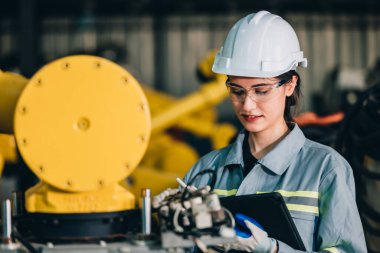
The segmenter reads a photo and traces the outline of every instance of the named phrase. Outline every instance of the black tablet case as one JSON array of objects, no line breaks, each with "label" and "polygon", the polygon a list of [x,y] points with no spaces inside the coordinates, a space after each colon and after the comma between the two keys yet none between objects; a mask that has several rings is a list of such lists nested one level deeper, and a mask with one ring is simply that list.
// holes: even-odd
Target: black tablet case
[{"label": "black tablet case", "polygon": [[261,224],[269,235],[267,236],[274,238],[283,242],[297,250],[306,250],[300,236],[281,195],[282,194],[275,192],[268,193],[236,196],[222,197],[220,199],[222,205],[234,214],[241,213],[253,218]]}]

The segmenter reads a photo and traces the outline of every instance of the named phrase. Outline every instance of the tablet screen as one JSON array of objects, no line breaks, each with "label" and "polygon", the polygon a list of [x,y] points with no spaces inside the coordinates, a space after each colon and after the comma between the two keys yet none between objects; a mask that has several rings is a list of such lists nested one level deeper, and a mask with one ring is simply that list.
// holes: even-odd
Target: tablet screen
[{"label": "tablet screen", "polygon": [[269,237],[271,237],[281,241],[298,250],[306,250],[291,216],[281,195],[275,191],[271,193],[268,193],[236,196],[220,197],[221,204],[235,215],[237,213],[241,213],[255,219],[266,231]]}]

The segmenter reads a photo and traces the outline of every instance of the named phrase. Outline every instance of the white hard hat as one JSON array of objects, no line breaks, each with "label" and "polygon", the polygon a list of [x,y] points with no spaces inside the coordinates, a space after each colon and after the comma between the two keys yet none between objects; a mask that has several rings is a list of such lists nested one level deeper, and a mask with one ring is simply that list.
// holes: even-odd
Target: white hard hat
[{"label": "white hard hat", "polygon": [[278,16],[265,11],[261,11],[249,15],[239,20],[231,29],[223,45],[220,49],[215,59],[212,69],[215,73],[238,76],[255,77],[274,77],[283,74],[290,70],[295,70],[297,66],[307,67],[307,59],[303,57],[303,53],[300,49],[298,38],[293,28],[285,20]]}]

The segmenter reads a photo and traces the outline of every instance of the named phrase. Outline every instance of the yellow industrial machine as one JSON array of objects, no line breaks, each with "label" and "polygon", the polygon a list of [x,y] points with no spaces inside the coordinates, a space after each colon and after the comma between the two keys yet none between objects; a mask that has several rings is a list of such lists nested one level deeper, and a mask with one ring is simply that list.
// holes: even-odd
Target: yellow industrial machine
[{"label": "yellow industrial machine", "polygon": [[[15,122],[14,128],[20,152],[30,168],[42,181],[26,192],[26,209],[31,212],[66,213],[79,213],[123,210],[135,207],[133,195],[138,195],[141,188],[150,187],[155,195],[169,187],[176,187],[175,177],[184,177],[185,172],[200,158],[197,151],[183,140],[164,131],[170,128],[190,132],[198,137],[210,139],[213,148],[220,148],[227,145],[236,132],[235,128],[229,124],[218,124],[213,105],[220,103],[227,95],[224,85],[225,76],[216,76],[197,91],[181,99],[177,99],[162,93],[144,87],[152,112],[153,136],[145,156],[139,167],[129,178],[127,184],[123,181],[134,169],[145,152],[150,132],[149,107],[144,95],[135,79],[126,71],[104,59],[91,56],[77,56],[60,59],[48,65],[35,74],[30,81],[19,75],[1,72],[1,93],[5,98],[0,107],[0,131],[4,133],[13,133],[13,117]],[[15,161],[14,145],[6,149],[4,143],[12,144],[13,136],[4,134],[0,140],[0,160]],[[208,63],[212,53],[202,63]],[[134,194],[129,194],[125,188]]]},{"label": "yellow industrial machine", "polygon": [[4,134],[0,134],[0,176],[2,173],[3,168],[6,162],[7,163],[13,163],[17,162],[16,145],[14,137],[11,135]]},{"label": "yellow industrial machine", "polygon": [[1,174],[5,163],[15,163],[17,160],[16,150],[16,146],[14,137],[9,134],[13,133],[13,117],[14,109],[16,105],[18,97],[23,89],[27,83],[27,79],[19,75],[11,73],[5,73],[0,70],[0,176]]},{"label": "yellow industrial machine", "polygon": [[[1,130],[9,133],[12,129],[12,121],[18,149],[30,168],[42,181],[27,191],[25,195],[26,208],[29,212],[66,213],[109,212],[135,208],[135,197],[118,183],[130,174],[137,167],[147,148],[151,130],[149,108],[146,98],[138,82],[123,68],[107,60],[92,56],[71,56],[52,62],[36,73],[22,89],[25,84],[24,78],[17,82],[2,82],[2,91],[16,91],[1,94],[9,100],[1,112]],[[6,72],[1,75],[10,76]]]},{"label": "yellow industrial machine", "polygon": [[[212,64],[217,51],[213,50],[198,64],[198,71],[207,81],[200,86],[200,89],[191,94],[179,99],[157,91],[144,87],[144,91],[149,102],[152,116],[152,137],[147,152],[138,168],[133,173],[129,178],[129,183],[128,187],[133,193],[138,194],[140,189],[148,187],[152,189],[152,194],[157,194],[168,188],[176,188],[177,184],[174,179],[178,177],[182,178],[191,166],[199,159],[199,155],[194,147],[189,144],[183,136],[184,133],[190,133],[200,139],[206,139],[210,142],[211,146],[207,152],[213,149],[218,149],[228,145],[230,141],[236,134],[236,128],[232,125],[228,123],[219,123],[218,120],[215,106],[224,100],[228,95],[225,85],[226,76],[213,73],[211,70]],[[173,131],[166,131],[169,129]]]},{"label": "yellow industrial machine", "polygon": [[[213,148],[219,148],[228,144],[231,137],[235,135],[235,128],[228,124],[218,124],[212,106],[223,100],[227,95],[223,76],[202,85],[199,90],[181,99],[177,99],[149,89],[144,90],[125,69],[105,59],[93,56],[79,55],[59,59],[43,67],[29,80],[12,73],[0,72],[0,160],[0,174],[5,163],[15,163],[20,157],[41,181],[26,191],[23,197],[14,199],[13,208],[17,213],[11,219],[9,199],[3,202],[3,236],[7,241],[4,245],[0,243],[0,251],[23,252],[12,246],[11,234],[27,248],[34,248],[28,242],[66,242],[96,240],[112,241],[129,233],[135,233],[139,223],[143,223],[143,233],[148,234],[150,214],[150,195],[158,193],[168,187],[176,187],[175,177],[181,177],[198,158],[198,153],[177,134],[186,130],[199,137],[210,139]],[[139,194],[141,188],[147,187],[153,190],[145,190],[142,213],[136,207],[135,195]],[[179,247],[171,243],[172,232],[166,230],[164,241],[170,244],[163,247]],[[221,208],[217,211],[223,213],[223,222],[218,225],[231,225]],[[203,195],[217,197],[207,188]],[[15,223],[16,232],[9,225],[13,219]],[[20,199],[25,205],[25,210],[19,206]],[[211,209],[203,214],[211,217]],[[153,109],[151,119],[149,102]],[[43,252],[49,252],[49,245]]]},{"label": "yellow industrial machine", "polygon": [[[177,184],[175,180],[176,176],[182,178],[188,170],[199,158],[197,151],[183,139],[181,139],[181,133],[185,132],[189,132],[195,136],[210,140],[212,150],[221,148],[229,144],[231,138],[235,136],[237,130],[230,123],[217,123],[217,116],[214,107],[226,98],[227,92],[224,84],[225,80],[225,76],[218,76],[218,78],[202,85],[199,90],[183,98],[179,99],[174,98],[162,93],[146,88],[144,90],[150,105],[152,116],[152,137],[147,152],[138,168],[131,174],[129,188],[133,193],[138,194],[139,189],[148,187],[152,189],[152,194],[157,194],[168,188],[176,188]],[[172,134],[166,131],[168,129],[173,129]]]}]

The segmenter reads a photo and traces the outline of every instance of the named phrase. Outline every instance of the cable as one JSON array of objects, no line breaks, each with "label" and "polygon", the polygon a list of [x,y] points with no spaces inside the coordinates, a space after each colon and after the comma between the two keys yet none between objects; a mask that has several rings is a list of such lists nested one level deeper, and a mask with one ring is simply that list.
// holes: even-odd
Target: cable
[{"label": "cable", "polygon": [[182,207],[179,205],[178,205],[173,217],[173,224],[176,232],[184,232],[184,229],[179,225],[178,221],[179,215],[181,211]]},{"label": "cable", "polygon": [[224,207],[221,208],[226,212],[228,216],[231,221],[231,227],[234,228],[236,224],[235,225],[235,220],[232,213],[227,209]]},{"label": "cable", "polygon": [[[211,192],[214,188],[216,181],[216,173],[215,171],[210,169],[206,169],[197,173],[196,175],[189,180],[188,185],[189,186],[191,186],[198,177],[203,175],[206,174],[211,174],[211,178],[210,191]],[[191,187],[185,187],[181,197],[182,206],[184,207],[184,201],[188,198],[189,192],[189,188]]]},{"label": "cable", "polygon": [[216,172],[214,170],[210,169],[205,169],[207,170],[203,170],[197,173],[194,177],[190,179],[188,185],[192,185],[197,178],[202,175],[207,174],[211,174],[211,181],[210,185],[209,185],[211,189],[210,191],[212,191],[214,188],[216,181]]},{"label": "cable", "polygon": [[12,237],[13,238],[17,240],[31,253],[40,253],[40,250],[38,250],[25,238],[22,235],[15,231],[13,231],[11,235]]}]

